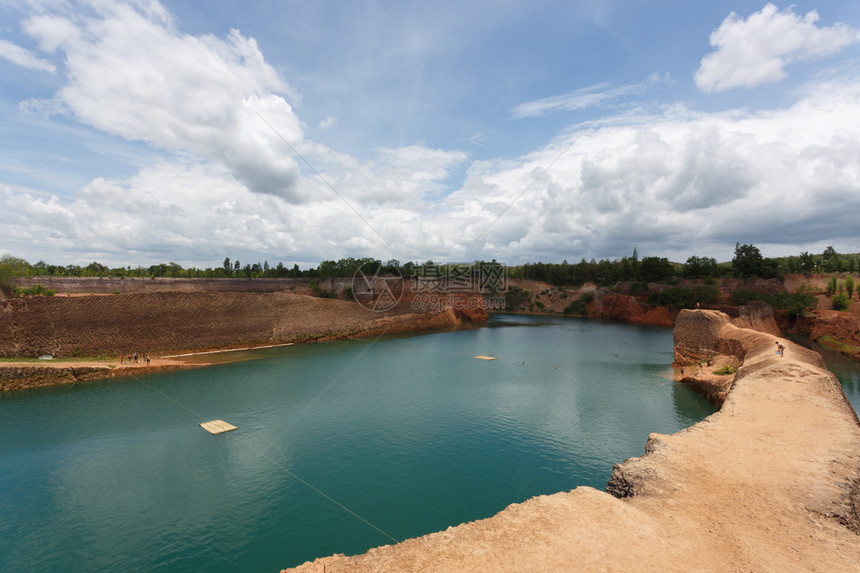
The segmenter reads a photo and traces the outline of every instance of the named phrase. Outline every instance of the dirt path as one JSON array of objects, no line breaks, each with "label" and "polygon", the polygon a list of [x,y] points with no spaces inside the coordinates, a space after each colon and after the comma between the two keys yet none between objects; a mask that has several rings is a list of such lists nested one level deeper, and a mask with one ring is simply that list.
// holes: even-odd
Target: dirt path
[{"label": "dirt path", "polygon": [[774,336],[716,323],[721,338],[728,339],[746,355],[723,409],[700,423],[671,436],[651,435],[645,457],[633,458],[616,468],[614,486],[630,495],[623,499],[585,487],[512,505],[492,518],[470,523],[352,557],[332,556],[295,568],[300,572],[415,571],[764,571],[860,571],[860,524],[856,508],[860,507],[860,427],[834,376],[809,352],[788,342],[784,358],[774,355]]}]

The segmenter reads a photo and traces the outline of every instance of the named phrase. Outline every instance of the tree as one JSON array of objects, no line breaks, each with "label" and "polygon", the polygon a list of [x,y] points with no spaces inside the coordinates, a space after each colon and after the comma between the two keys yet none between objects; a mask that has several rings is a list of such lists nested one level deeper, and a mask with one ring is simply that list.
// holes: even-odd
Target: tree
[{"label": "tree", "polygon": [[831,305],[833,310],[844,311],[848,309],[850,305],[851,301],[845,293],[841,293],[834,296],[831,301]]},{"label": "tree", "polygon": [[660,282],[665,280],[672,276],[673,269],[672,265],[667,258],[653,257],[646,257],[641,260],[639,271],[639,275],[642,281],[649,282]]},{"label": "tree", "polygon": [[224,270],[227,274],[231,273],[232,269],[231,262],[229,257],[225,257],[223,264],[223,268]]},{"label": "tree", "polygon": [[814,256],[809,253],[808,251],[800,252],[800,266],[801,272],[807,274],[815,272],[815,261]]},{"label": "tree", "polygon": [[845,262],[842,257],[832,246],[827,246],[822,254],[822,262],[825,272],[841,272],[845,270]]},{"label": "tree", "polygon": [[855,282],[853,276],[848,276],[845,280],[845,288],[847,295],[849,299],[853,298],[853,294],[855,287]]},{"label": "tree", "polygon": [[683,275],[687,278],[703,278],[716,275],[717,269],[717,261],[713,258],[706,257],[691,256],[687,260],[684,266]]},{"label": "tree", "polygon": [[2,295],[11,296],[14,292],[15,288],[12,282],[12,267],[1,261],[0,262],[0,299]]},{"label": "tree", "polygon": [[765,268],[764,259],[759,249],[751,244],[743,244],[736,243],[732,265],[737,276],[742,277],[754,277],[761,276]]}]

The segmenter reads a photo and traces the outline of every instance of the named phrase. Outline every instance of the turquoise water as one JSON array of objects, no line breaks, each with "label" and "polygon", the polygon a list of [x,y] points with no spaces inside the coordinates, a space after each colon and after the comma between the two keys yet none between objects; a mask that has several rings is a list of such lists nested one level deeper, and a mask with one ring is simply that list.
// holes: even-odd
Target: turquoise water
[{"label": "turquoise water", "polygon": [[843,389],[849,401],[852,405],[855,411],[860,411],[860,363],[854,361],[837,351],[814,344],[807,344],[820,353],[824,359],[828,369],[835,374],[842,384]]},{"label": "turquoise water", "polygon": [[[671,382],[672,330],[570,319],[501,315],[492,318],[487,328],[421,335],[296,346],[243,353],[243,360],[205,368],[143,377],[0,394],[0,571],[273,571],[331,553],[354,553],[495,514],[511,503],[584,485],[604,489],[614,464],[643,452],[649,432],[673,433],[705,417],[714,409],[687,388]],[[218,418],[234,423],[239,430],[214,437],[197,426],[199,422]],[[475,360],[476,355],[497,356],[495,361]]]}]

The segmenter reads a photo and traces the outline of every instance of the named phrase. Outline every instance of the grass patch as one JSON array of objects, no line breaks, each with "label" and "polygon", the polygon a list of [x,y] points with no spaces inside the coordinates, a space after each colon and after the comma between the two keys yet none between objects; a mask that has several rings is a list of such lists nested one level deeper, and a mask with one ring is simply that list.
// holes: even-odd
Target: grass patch
[{"label": "grass patch", "polygon": [[735,373],[737,368],[729,365],[726,365],[720,369],[712,372],[713,374],[722,376],[725,375],[730,375]]},{"label": "grass patch", "polygon": [[851,345],[842,340],[830,335],[825,335],[816,340],[817,343],[830,348],[838,350],[842,352],[855,353],[860,353],[860,346]]}]

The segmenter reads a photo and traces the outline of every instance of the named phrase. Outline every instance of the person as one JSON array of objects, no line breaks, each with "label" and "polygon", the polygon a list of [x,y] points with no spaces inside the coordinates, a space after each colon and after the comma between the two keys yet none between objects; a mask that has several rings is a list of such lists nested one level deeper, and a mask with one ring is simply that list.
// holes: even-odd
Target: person
[{"label": "person", "polygon": [[699,310],[700,308],[700,304],[698,301],[696,304],[696,310]]},{"label": "person", "polygon": [[680,367],[680,376],[683,380],[684,376],[684,369],[683,367],[684,366]]},{"label": "person", "polygon": [[150,360],[151,360],[148,354],[145,354],[144,357],[145,357],[146,365],[149,366],[150,366]]},{"label": "person", "polygon": [[779,355],[780,357],[784,357],[784,354],[785,346],[778,342],[777,341],[777,346]]}]

